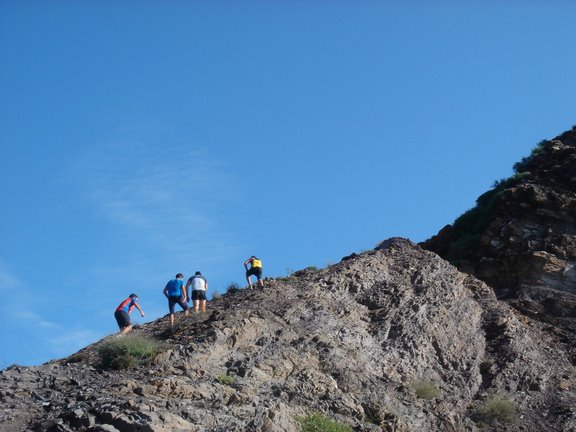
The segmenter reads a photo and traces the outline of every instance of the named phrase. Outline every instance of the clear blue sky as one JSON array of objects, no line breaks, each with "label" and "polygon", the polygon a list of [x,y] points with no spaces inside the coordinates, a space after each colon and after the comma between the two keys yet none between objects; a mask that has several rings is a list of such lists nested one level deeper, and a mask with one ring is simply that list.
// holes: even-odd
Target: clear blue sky
[{"label": "clear blue sky", "polygon": [[242,262],[253,253],[263,259],[265,276],[285,276],[288,270],[339,262],[340,257],[372,247],[392,235],[423,241],[473,205],[476,198],[496,180],[512,174],[511,166],[541,140],[553,137],[576,124],[576,66],[574,25],[576,2],[568,1],[87,1],[4,1],[0,1],[0,151],[1,217],[0,248],[0,368],[14,363],[28,365],[67,355],[117,330],[113,309],[131,292],[139,294],[146,317],[133,312],[133,322],[150,321],[168,312],[161,290],[174,273],[204,272],[213,291],[223,291],[230,282],[244,283]]}]

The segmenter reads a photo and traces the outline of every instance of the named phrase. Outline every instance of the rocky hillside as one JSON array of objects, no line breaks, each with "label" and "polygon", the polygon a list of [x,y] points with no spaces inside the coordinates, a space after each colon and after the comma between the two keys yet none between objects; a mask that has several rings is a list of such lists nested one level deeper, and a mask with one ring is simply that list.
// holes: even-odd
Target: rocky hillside
[{"label": "rocky hillside", "polygon": [[268,280],[264,289],[240,290],[210,302],[208,313],[179,318],[179,327],[170,333],[166,316],[134,331],[163,341],[166,347],[149,364],[119,371],[100,369],[97,352],[104,340],[68,358],[36,367],[13,367],[0,373],[0,431],[19,431],[155,431],[302,431],[302,420],[317,412],[355,431],[576,431],[575,367],[556,327],[522,314],[496,298],[492,289],[472,276],[461,272],[442,258],[403,239],[391,239],[374,250],[344,258],[342,262],[322,270],[305,270],[283,280]]},{"label": "rocky hillside", "polygon": [[544,141],[533,150],[532,154],[514,166],[516,174],[512,177],[497,183],[496,187],[478,198],[476,207],[460,217],[455,223],[444,228],[439,234],[421,245],[456,264],[463,270],[475,275],[495,289],[499,297],[507,300],[519,310],[529,316],[557,326],[572,347],[576,340],[576,127],[553,139]]}]

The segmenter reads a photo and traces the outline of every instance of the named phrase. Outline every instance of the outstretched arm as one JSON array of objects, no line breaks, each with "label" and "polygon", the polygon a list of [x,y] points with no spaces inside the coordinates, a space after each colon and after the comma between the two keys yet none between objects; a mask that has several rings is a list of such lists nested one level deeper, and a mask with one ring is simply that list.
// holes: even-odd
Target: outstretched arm
[{"label": "outstretched arm", "polygon": [[142,317],[146,316],[145,315],[143,311],[139,305],[138,303],[134,303],[134,305],[139,311]]},{"label": "outstretched arm", "polygon": [[251,261],[252,260],[251,258],[249,259],[244,262],[244,266],[247,271],[248,269],[248,265]]}]

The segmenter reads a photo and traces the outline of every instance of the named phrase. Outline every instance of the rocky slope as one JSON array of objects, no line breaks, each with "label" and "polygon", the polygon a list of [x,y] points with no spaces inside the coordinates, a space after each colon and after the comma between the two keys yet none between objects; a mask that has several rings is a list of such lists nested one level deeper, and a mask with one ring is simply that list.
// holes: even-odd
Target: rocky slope
[{"label": "rocky slope", "polygon": [[531,155],[515,165],[515,176],[499,183],[494,189],[479,197],[477,207],[461,217],[452,225],[446,227],[436,236],[421,245],[435,252],[486,282],[495,289],[499,297],[506,299],[518,309],[527,315],[555,325],[562,330],[569,344],[574,346],[576,330],[576,127],[551,140],[544,141],[533,151]]},{"label": "rocky slope", "polygon": [[[358,431],[509,431],[576,431],[574,379],[576,370],[555,327],[521,314],[495,297],[493,290],[472,276],[461,272],[437,255],[402,239],[391,239],[374,250],[345,258],[338,264],[322,270],[305,270],[283,280],[268,280],[264,289],[233,292],[209,303],[209,312],[180,319],[175,333],[168,331],[167,317],[143,326],[135,331],[165,341],[169,346],[148,365],[122,371],[101,370],[98,366],[97,343],[68,358],[36,367],[13,367],[0,373],[0,431],[163,431],[300,431],[299,419],[318,411]],[[479,408],[494,395],[514,402],[518,409],[505,424],[493,415],[478,416]],[[225,374],[235,377],[232,384],[219,383],[216,378]],[[431,390],[426,394],[421,391],[422,382]]]}]

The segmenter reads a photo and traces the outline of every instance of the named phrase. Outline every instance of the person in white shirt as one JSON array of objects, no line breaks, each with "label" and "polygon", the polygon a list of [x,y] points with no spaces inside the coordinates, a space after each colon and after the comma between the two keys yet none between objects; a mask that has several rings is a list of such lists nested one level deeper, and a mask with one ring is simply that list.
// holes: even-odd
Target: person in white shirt
[{"label": "person in white shirt", "polygon": [[192,288],[191,296],[189,296],[193,302],[194,311],[197,313],[201,311],[202,312],[206,312],[206,292],[208,288],[208,283],[205,277],[201,273],[200,271],[196,271],[194,276],[190,277],[187,282],[186,287],[187,294],[191,286]]}]

